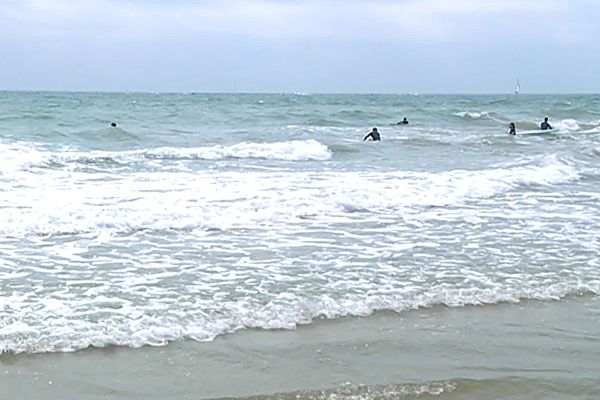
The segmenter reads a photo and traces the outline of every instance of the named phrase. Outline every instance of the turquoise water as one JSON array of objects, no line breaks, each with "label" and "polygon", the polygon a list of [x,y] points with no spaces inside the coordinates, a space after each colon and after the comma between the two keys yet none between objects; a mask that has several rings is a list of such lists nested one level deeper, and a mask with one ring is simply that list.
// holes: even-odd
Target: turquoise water
[{"label": "turquoise water", "polygon": [[[600,95],[512,96],[233,94],[152,94],[26,93],[0,92],[0,352],[22,354],[73,351],[90,347],[163,345],[182,340],[205,341],[246,328],[291,329],[320,317],[367,316],[378,310],[399,312],[436,306],[493,306],[504,303],[561,302],[573,297],[600,295],[599,251],[600,195]],[[519,136],[517,132],[535,129],[546,115],[559,131],[545,136]],[[383,135],[380,143],[362,142],[363,136],[375,125]],[[506,135],[508,122],[516,122],[517,137]],[[405,116],[412,122],[407,126],[394,125]]]}]

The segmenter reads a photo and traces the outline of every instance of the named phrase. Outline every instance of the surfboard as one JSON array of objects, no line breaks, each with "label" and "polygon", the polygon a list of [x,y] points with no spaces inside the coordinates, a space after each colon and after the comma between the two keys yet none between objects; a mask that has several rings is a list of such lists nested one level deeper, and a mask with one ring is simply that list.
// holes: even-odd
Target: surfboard
[{"label": "surfboard", "polygon": [[517,136],[521,135],[528,136],[544,135],[560,133],[558,128],[552,128],[554,129],[544,130],[537,130],[521,131],[517,131]]}]

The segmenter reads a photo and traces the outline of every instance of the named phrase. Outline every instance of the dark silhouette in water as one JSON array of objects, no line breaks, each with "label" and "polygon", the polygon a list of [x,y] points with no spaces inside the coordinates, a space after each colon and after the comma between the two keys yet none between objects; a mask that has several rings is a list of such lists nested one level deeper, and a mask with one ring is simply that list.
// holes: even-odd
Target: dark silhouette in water
[{"label": "dark silhouette in water", "polygon": [[409,123],[409,122],[405,116],[402,121],[397,122],[397,125],[408,125]]},{"label": "dark silhouette in water", "polygon": [[516,128],[514,123],[512,121],[509,125],[509,130],[508,134],[511,135],[516,135]]},{"label": "dark silhouette in water", "polygon": [[110,127],[116,128],[117,126],[118,125],[114,122],[113,121],[110,125],[112,126]]},{"label": "dark silhouette in water", "polygon": [[369,137],[374,141],[380,141],[381,139],[380,135],[376,127],[374,127],[371,132],[370,132],[364,137],[363,141],[366,141]]},{"label": "dark silhouette in water", "polygon": [[545,117],[544,122],[542,122],[540,126],[541,130],[549,130],[553,129],[551,125],[548,122],[548,117]]}]

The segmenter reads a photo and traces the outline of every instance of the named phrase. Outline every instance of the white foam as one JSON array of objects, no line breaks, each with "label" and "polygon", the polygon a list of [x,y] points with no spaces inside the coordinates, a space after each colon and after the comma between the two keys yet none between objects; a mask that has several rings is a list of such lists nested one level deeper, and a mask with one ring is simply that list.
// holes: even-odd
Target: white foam
[{"label": "white foam", "polygon": [[[564,240],[585,242],[576,248],[599,254],[593,230],[578,225],[598,217],[584,210],[558,207],[562,190],[551,186],[577,181],[581,174],[574,164],[557,156],[542,156],[511,165],[481,169],[434,172],[392,171],[229,170],[128,170],[117,173],[88,173],[69,168],[40,168],[35,175],[26,171],[27,162],[15,161],[16,170],[0,178],[0,277],[12,295],[0,296],[0,351],[28,352],[69,351],[95,346],[120,345],[126,346],[161,345],[178,339],[211,340],[217,336],[243,328],[290,329],[320,316],[368,315],[376,310],[407,310],[439,304],[454,306],[516,302],[525,299],[550,300],[581,292],[600,293],[600,270],[596,262],[569,264],[569,275],[562,274],[559,262],[569,263],[563,248]],[[230,155],[302,158],[326,153],[318,142],[280,145],[227,147],[225,151],[207,148],[155,153],[157,157],[201,157],[203,151],[225,157]],[[56,154],[39,149],[41,164],[60,156],[63,163],[100,156],[90,152]],[[145,152],[108,152],[110,158],[147,160]],[[528,240],[543,231],[541,253]],[[450,239],[467,234],[468,250]],[[561,231],[551,230],[557,223],[555,217],[577,223],[561,223]],[[485,219],[507,223],[487,229]],[[45,283],[32,289],[30,275]],[[499,251],[500,265],[489,263]],[[472,232],[463,226],[485,226]],[[492,208],[479,207],[489,198]],[[508,245],[499,242],[504,238],[515,239]],[[449,253],[447,245],[460,246]],[[519,200],[521,208],[511,207]]]},{"label": "white foam", "polygon": [[[292,161],[315,160],[328,160],[331,156],[331,151],[324,145],[314,140],[297,140],[295,141],[268,143],[248,143],[244,142],[227,146],[220,146],[192,148],[187,149],[177,148],[160,148],[147,150],[143,153],[148,156],[159,158],[179,157],[209,160],[228,158],[257,158]],[[140,153],[133,152],[134,156]]]},{"label": "white foam", "polygon": [[571,132],[580,130],[581,128],[578,121],[574,119],[564,119],[559,122],[555,124],[555,128],[557,128],[561,131],[564,131]]},{"label": "white foam", "polygon": [[475,112],[464,111],[460,112],[454,113],[454,115],[462,118],[466,118],[475,120],[480,119],[489,119],[490,116],[488,112]]},{"label": "white foam", "polygon": [[[379,288],[372,283],[358,281],[356,285],[348,286],[348,281],[341,279],[344,291],[355,293],[338,296],[332,293],[313,296],[292,292],[255,296],[245,296],[235,301],[212,301],[203,297],[192,303],[181,297],[173,296],[160,298],[156,296],[146,305],[128,306],[121,309],[108,309],[94,308],[88,313],[74,313],[66,315],[25,303],[14,303],[11,308],[11,317],[0,329],[0,352],[11,351],[16,353],[61,352],[83,349],[90,346],[101,347],[112,345],[138,347],[147,345],[161,346],[175,340],[190,339],[201,341],[213,340],[217,336],[247,328],[274,329],[293,329],[299,325],[311,323],[317,317],[335,318],[343,316],[367,316],[378,310],[389,310],[399,312],[438,305],[456,307],[507,302],[515,303],[524,299],[555,300],[584,291],[600,294],[598,285],[579,284],[574,281],[542,285],[538,282],[529,282],[519,279],[520,287],[495,284],[488,288],[458,285],[448,285],[442,281],[427,288],[397,287],[386,294],[386,285]],[[70,307],[80,310],[81,306],[76,302],[71,302]],[[402,285],[389,277],[388,284]],[[134,287],[127,289],[133,293],[137,291]],[[341,276],[347,279],[351,276]]]},{"label": "white foam", "polygon": [[46,154],[30,143],[16,142],[10,144],[0,143],[0,157],[2,161],[0,164],[0,174],[5,174],[14,172],[20,170],[27,170],[32,167],[37,166],[45,166],[49,160]]},{"label": "white foam", "polygon": [[0,172],[27,170],[33,167],[44,167],[54,163],[62,164],[79,163],[99,163],[110,161],[119,163],[142,162],[165,159],[216,160],[231,158],[263,159],[293,161],[326,160],[331,159],[332,153],[328,147],[314,140],[297,140],[293,141],[266,143],[249,143],[243,142],[227,146],[221,145],[190,148],[180,148],[164,147],[138,150],[113,152],[109,151],[77,151],[66,148],[62,151],[51,150],[40,144],[22,143],[18,142],[9,144],[0,143],[0,156],[3,160]]},{"label": "white foam", "polygon": [[597,126],[586,130],[582,130],[581,133],[600,133],[600,126]]},{"label": "white foam", "polygon": [[497,113],[493,112],[481,111],[463,111],[452,114],[459,117],[463,119],[474,120],[490,120],[505,123],[499,117]]},{"label": "white foam", "polygon": [[257,225],[276,226],[290,223],[307,216],[323,218],[351,218],[358,210],[386,214],[418,211],[424,207],[456,206],[472,200],[497,196],[520,187],[558,184],[579,179],[579,173],[575,167],[554,156],[527,165],[505,168],[494,168],[476,171],[458,170],[438,173],[422,172],[394,172],[382,173],[360,172],[258,172],[254,171],[151,172],[135,172],[116,175],[48,170],[44,174],[20,176],[20,185],[16,187],[5,181],[6,190],[0,192],[0,234],[16,237],[78,233],[104,233],[131,232],[143,229],[222,229],[249,227]]}]

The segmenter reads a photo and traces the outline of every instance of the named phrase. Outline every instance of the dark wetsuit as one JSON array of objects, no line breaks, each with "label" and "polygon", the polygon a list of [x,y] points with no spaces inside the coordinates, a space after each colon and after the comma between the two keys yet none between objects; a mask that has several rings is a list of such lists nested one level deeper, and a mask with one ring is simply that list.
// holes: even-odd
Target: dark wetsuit
[{"label": "dark wetsuit", "polygon": [[363,140],[364,141],[365,141],[370,137],[371,137],[373,141],[380,141],[381,139],[380,135],[378,131],[372,131],[367,134]]},{"label": "dark wetsuit", "polygon": [[553,129],[551,125],[548,123],[544,121],[545,122],[542,122],[540,127],[542,131],[543,130],[549,130]]}]

